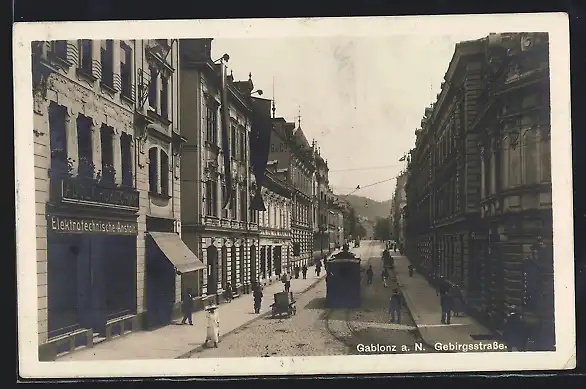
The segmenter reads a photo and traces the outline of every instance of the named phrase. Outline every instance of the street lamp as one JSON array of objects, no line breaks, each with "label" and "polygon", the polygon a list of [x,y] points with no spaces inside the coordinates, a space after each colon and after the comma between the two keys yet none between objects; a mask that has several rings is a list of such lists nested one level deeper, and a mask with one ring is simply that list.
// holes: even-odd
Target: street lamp
[{"label": "street lamp", "polygon": [[263,91],[260,89],[257,90],[250,93],[252,94],[250,95],[255,94],[259,94],[257,95],[261,96],[263,95]]}]

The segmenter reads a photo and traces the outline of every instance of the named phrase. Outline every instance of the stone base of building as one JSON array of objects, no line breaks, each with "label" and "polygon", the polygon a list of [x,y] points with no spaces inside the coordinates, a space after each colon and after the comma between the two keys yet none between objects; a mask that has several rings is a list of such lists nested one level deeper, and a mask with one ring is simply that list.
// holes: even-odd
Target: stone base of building
[{"label": "stone base of building", "polygon": [[92,329],[80,329],[70,333],[50,339],[46,344],[39,345],[38,352],[39,361],[53,361],[60,356],[88,347],[92,347],[96,344],[118,338],[142,329],[141,322],[141,315],[128,315],[115,319],[109,320],[106,326],[106,337],[99,337],[94,333]]}]

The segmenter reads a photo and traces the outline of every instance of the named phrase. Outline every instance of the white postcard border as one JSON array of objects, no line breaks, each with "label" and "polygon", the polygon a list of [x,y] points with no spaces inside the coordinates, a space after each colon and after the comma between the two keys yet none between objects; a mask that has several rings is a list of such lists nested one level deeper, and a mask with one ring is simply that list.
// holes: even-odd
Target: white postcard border
[{"label": "white postcard border", "polygon": [[[15,173],[19,339],[19,369],[21,377],[38,378],[85,377],[202,376],[247,375],[332,374],[385,373],[569,369],[575,367],[575,317],[571,139],[570,108],[569,26],[567,13],[520,14],[354,18],[218,20],[16,23],[14,27],[15,149]],[[78,39],[81,32],[86,39],[125,38],[129,39],[211,37],[232,38],[315,36],[425,35],[431,37],[473,29],[479,31],[478,39],[492,32],[539,31],[550,33],[550,81],[552,133],[552,183],[554,242],[555,317],[557,350],[553,352],[442,354],[425,354],[262,358],[208,359],[75,362],[38,362],[35,201],[33,145],[33,104],[31,88],[31,40]]]}]

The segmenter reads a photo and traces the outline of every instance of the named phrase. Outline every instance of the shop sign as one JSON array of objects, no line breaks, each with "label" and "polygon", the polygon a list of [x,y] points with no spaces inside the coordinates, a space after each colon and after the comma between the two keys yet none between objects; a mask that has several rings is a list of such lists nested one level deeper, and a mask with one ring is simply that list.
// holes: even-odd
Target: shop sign
[{"label": "shop sign", "polygon": [[48,215],[48,229],[53,232],[62,233],[96,234],[121,235],[138,235],[138,225],[136,222],[104,220],[99,219],[83,218],[64,216]]},{"label": "shop sign", "polygon": [[137,190],[133,189],[109,188],[100,185],[91,180],[84,180],[73,178],[69,178],[61,180],[61,200],[64,202],[100,206],[128,209],[136,211],[139,209],[139,194]]}]

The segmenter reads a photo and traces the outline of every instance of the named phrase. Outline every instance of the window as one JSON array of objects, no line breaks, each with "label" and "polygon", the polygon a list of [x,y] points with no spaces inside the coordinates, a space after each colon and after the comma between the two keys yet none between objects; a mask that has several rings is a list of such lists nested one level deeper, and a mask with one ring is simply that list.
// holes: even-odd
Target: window
[{"label": "window", "polygon": [[169,195],[169,170],[170,168],[169,163],[169,159],[168,154],[161,150],[160,153],[160,158],[161,162],[160,169],[160,177],[161,182],[160,183],[161,191],[160,193],[164,195]]},{"label": "window", "polygon": [[121,153],[121,162],[122,186],[133,187],[132,166],[132,136],[126,133],[122,133],[120,141]]},{"label": "window", "polygon": [[151,109],[156,110],[157,102],[157,81],[158,75],[156,69],[152,68],[150,68],[150,80],[148,88],[148,102]]},{"label": "window", "polygon": [[51,50],[54,55],[58,58],[65,60],[67,60],[67,41],[65,40],[59,40],[51,42]]},{"label": "window", "polygon": [[230,218],[233,220],[237,220],[237,192],[233,187],[231,196],[230,213]]},{"label": "window", "polygon": [[210,144],[217,145],[217,111],[215,105],[212,101],[206,102],[206,141]]},{"label": "window", "polygon": [[246,222],[247,216],[248,206],[248,202],[247,191],[245,187],[242,187],[240,191],[240,221],[245,222]]},{"label": "window", "polygon": [[[224,205],[228,195],[228,189],[225,183],[223,183],[222,186],[223,190],[222,191],[222,206]],[[227,208],[222,208],[222,218],[223,218],[227,219],[229,216],[229,209]]]},{"label": "window", "polygon": [[132,72],[131,68],[132,60],[132,49],[127,45],[121,42],[120,53],[120,59],[121,91],[122,96],[132,99]]},{"label": "window", "polygon": [[169,97],[168,93],[169,89],[169,80],[166,76],[161,78],[161,83],[162,87],[160,92],[161,116],[165,118],[169,118]]},{"label": "window", "polygon": [[92,46],[93,42],[90,40],[80,40],[79,45],[79,69],[88,75],[92,75]]},{"label": "window", "polygon": [[209,179],[211,180],[206,181],[205,186],[205,194],[206,214],[209,216],[217,216],[216,202],[217,196],[217,191],[216,193],[217,185],[217,181]]},{"label": "window", "polygon": [[93,177],[94,171],[93,156],[92,127],[92,120],[89,118],[79,114],[77,121],[78,154],[79,162],[79,175],[85,177]]},{"label": "window", "polygon": [[107,126],[103,125],[100,130],[101,152],[101,158],[102,162],[101,171],[101,176],[103,181],[109,183],[115,182],[115,175],[116,173],[114,165],[113,156],[113,135],[114,137],[113,129]]},{"label": "window", "polygon": [[149,192],[154,193],[158,193],[158,149],[154,147],[149,150]]},{"label": "window", "polygon": [[102,81],[105,85],[113,87],[113,40],[101,40],[101,51]]},{"label": "window", "polygon": [[240,141],[239,145],[240,155],[240,160],[243,162],[247,161],[246,160],[246,134],[245,130],[241,131],[240,132]]},{"label": "window", "polygon": [[50,129],[49,133],[50,139],[51,163],[51,173],[68,173],[68,167],[67,139],[66,128],[66,108],[51,101],[49,108],[49,123]]},{"label": "window", "polygon": [[257,223],[258,221],[258,211],[251,209],[249,211],[249,222],[253,223]]},{"label": "window", "polygon": [[231,146],[230,154],[232,158],[236,158],[236,153],[237,149],[236,144],[236,126],[232,125],[231,127],[231,131],[230,148]]}]

